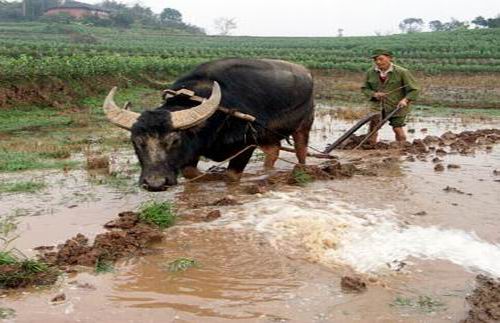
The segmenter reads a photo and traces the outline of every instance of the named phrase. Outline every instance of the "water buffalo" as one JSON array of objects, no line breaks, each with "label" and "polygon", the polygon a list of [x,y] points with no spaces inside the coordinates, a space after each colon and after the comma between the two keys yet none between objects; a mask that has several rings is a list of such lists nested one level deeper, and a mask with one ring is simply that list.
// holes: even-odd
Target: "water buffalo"
[{"label": "water buffalo", "polygon": [[[145,111],[140,114],[120,108],[116,105],[113,99],[116,87],[109,93],[103,105],[107,118],[115,125],[131,131],[131,139],[141,166],[140,185],[149,191],[161,191],[177,183],[177,177],[180,172],[187,178],[192,178],[201,174],[196,167],[201,156],[217,161],[222,161],[251,145],[258,145],[267,155],[265,166],[272,167],[276,161],[280,147],[280,141],[286,136],[293,136],[296,153],[299,163],[305,163],[308,139],[314,115],[313,92],[313,82],[310,72],[302,66],[283,61],[263,59],[222,59],[202,64],[186,75],[177,80],[169,89],[177,91],[183,89],[192,90],[198,97],[209,98],[201,102],[196,102],[186,96],[174,96],[168,99],[159,107],[153,110]],[[239,179],[255,148],[253,147],[230,160],[226,174],[231,179],[235,180]],[[249,122],[220,111],[217,107],[227,107],[255,117],[257,122]]]}]

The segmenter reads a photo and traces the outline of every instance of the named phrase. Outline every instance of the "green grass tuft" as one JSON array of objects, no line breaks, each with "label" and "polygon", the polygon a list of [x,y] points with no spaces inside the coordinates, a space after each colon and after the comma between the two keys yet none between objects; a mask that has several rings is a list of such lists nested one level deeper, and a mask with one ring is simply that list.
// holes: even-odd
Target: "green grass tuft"
[{"label": "green grass tuft", "polygon": [[399,296],[395,297],[397,298],[389,305],[396,307],[406,308],[419,310],[426,313],[431,313],[446,309],[446,304],[437,299],[435,299],[429,296],[424,296],[420,295],[417,299]]},{"label": "green grass tuft", "polygon": [[145,223],[154,225],[162,229],[170,227],[174,225],[176,218],[171,203],[167,202],[161,202],[151,201],[145,203],[141,205],[140,209],[139,216],[140,221]]},{"label": "green grass tuft", "polygon": [[25,272],[34,274],[43,272],[48,270],[48,265],[44,263],[37,260],[30,259],[26,259],[26,260],[21,261],[21,267]]},{"label": "green grass tuft", "polygon": [[98,259],[95,266],[95,271],[97,274],[101,274],[110,273],[114,272],[115,270],[114,266],[112,262],[104,259]]},{"label": "green grass tuft", "polygon": [[15,317],[15,310],[10,308],[6,308],[0,307],[0,319],[10,319],[14,317]]},{"label": "green grass tuft", "polygon": [[190,268],[197,268],[199,267],[199,263],[195,260],[190,258],[180,258],[168,264],[168,270],[171,272],[176,272],[185,271]]},{"label": "green grass tuft", "polygon": [[56,268],[52,267],[41,261],[32,259],[21,259],[13,254],[11,251],[0,252],[0,288],[4,289],[13,288],[21,288],[36,285],[50,285],[55,283],[60,273]]},{"label": "green grass tuft", "polygon": [[1,253],[0,251],[0,266],[3,265],[11,265],[17,263],[18,261],[11,253],[6,251],[2,251]]},{"label": "green grass tuft", "polygon": [[30,152],[19,152],[3,150],[0,150],[0,172],[10,172],[27,170],[38,169],[55,169],[72,168],[80,162],[67,160],[52,160],[46,153]]},{"label": "green grass tuft", "polygon": [[309,183],[313,182],[313,177],[303,170],[299,169],[294,169],[292,173],[292,175],[297,184],[303,186]]},{"label": "green grass tuft", "polygon": [[34,193],[43,189],[47,186],[44,182],[36,181],[20,181],[18,182],[0,182],[0,193],[19,193],[23,192],[30,193]]}]

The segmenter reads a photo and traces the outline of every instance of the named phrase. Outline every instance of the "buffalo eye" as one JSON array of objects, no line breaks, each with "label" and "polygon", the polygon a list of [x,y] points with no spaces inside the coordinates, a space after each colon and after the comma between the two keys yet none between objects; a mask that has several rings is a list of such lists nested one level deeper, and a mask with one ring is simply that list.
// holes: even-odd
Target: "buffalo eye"
[{"label": "buffalo eye", "polygon": [[146,140],[145,142],[144,138],[140,137],[137,137],[133,139],[133,141],[137,147],[144,148],[146,145]]},{"label": "buffalo eye", "polygon": [[169,134],[165,136],[163,141],[166,147],[170,147],[169,148],[178,146],[180,142],[180,137],[178,133],[176,132],[172,132],[174,133],[169,133]]}]

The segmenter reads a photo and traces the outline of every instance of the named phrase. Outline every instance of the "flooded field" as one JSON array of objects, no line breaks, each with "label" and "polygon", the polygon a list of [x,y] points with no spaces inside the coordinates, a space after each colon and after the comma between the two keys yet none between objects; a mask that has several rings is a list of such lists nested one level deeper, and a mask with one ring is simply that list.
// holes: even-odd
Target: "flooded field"
[{"label": "flooded field", "polygon": [[[341,162],[353,162],[361,168],[372,165],[376,170],[344,179],[317,181],[301,186],[281,185],[249,194],[253,187],[266,184],[268,174],[262,170],[262,153],[256,153],[241,182],[237,184],[214,181],[182,184],[166,192],[150,193],[137,189],[138,166],[131,147],[113,152],[110,166],[120,175],[111,183],[105,175],[82,170],[0,173],[1,181],[38,180],[46,183],[46,188],[36,193],[0,193],[0,216],[17,216],[19,237],[12,244],[27,255],[35,255],[33,248],[43,245],[57,245],[80,233],[92,237],[104,231],[103,226],[120,212],[136,210],[142,202],[152,200],[173,202],[180,217],[177,224],[166,231],[165,241],[154,246],[154,251],[144,256],[121,260],[112,273],[97,275],[89,271],[65,275],[54,287],[5,293],[0,300],[0,307],[16,310],[12,322],[158,322],[447,322],[457,322],[465,318],[469,309],[465,299],[474,289],[474,277],[480,273],[500,278],[500,238],[498,234],[500,197],[500,145],[481,145],[464,155],[446,148],[446,155],[431,151],[412,159],[395,149],[384,150],[334,151]],[[467,130],[500,128],[500,118],[443,117],[415,116],[408,124],[410,141],[451,131],[457,133]],[[330,107],[320,106],[311,138],[311,146],[321,150],[356,122],[336,118]],[[197,266],[181,272],[168,271],[169,263],[180,258],[196,259]],[[292,154],[283,151],[276,172],[293,169],[293,165],[284,160],[296,161]],[[393,140],[392,130],[386,126],[381,133],[382,140]],[[206,222],[206,215],[215,210],[220,211],[220,217]],[[50,302],[58,293],[64,293],[65,299],[59,302]],[[436,156],[444,167],[444,171],[436,171]],[[207,169],[215,163],[203,162],[200,168]],[[323,160],[311,158],[309,164],[320,164]],[[232,203],[216,203],[224,197]],[[84,159],[83,155],[73,155],[73,159]]]}]

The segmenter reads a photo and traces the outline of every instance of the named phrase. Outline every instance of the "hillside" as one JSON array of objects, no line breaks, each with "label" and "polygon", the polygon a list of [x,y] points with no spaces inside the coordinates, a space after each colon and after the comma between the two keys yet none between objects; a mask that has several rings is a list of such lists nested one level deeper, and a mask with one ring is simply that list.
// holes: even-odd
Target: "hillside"
[{"label": "hillside", "polygon": [[[448,32],[421,33],[387,36],[327,38],[233,37],[187,35],[182,31],[172,29],[146,29],[142,28],[118,29],[90,27],[77,24],[1,23],[0,28],[0,83],[4,84],[1,88],[17,87],[18,91],[30,93],[32,87],[42,84],[45,92],[41,97],[54,95],[53,88],[61,87],[61,82],[98,87],[98,80],[105,79],[104,84],[109,84],[109,80],[127,82],[134,81],[143,82],[151,78],[163,80],[171,79],[200,63],[223,57],[245,57],[282,59],[300,63],[318,72],[335,71],[362,72],[370,66],[369,52],[374,48],[386,47],[396,54],[398,63],[427,75],[459,74],[500,74],[500,29],[489,29]],[[8,104],[9,96],[4,93],[0,105]],[[92,84],[87,83],[92,78]]]}]

